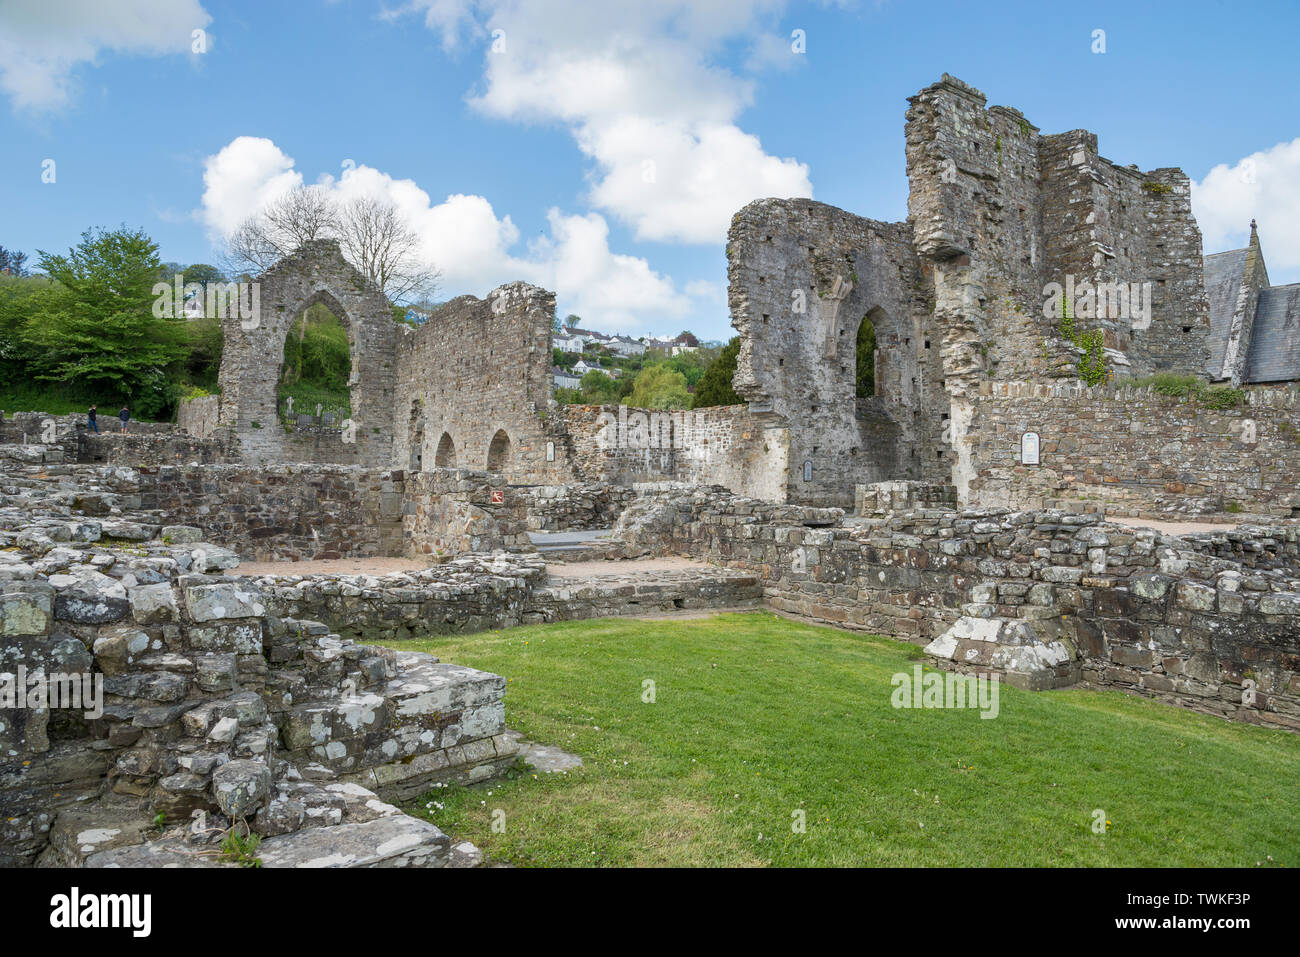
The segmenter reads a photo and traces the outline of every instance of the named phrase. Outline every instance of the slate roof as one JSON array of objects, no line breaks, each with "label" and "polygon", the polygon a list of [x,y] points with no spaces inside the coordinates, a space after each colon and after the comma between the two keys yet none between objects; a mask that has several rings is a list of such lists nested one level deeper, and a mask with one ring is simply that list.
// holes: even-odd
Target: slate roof
[{"label": "slate roof", "polygon": [[1248,248],[1244,248],[1204,256],[1204,283],[1209,302],[1210,320],[1209,350],[1210,356],[1206,371],[1213,378],[1217,378],[1222,368],[1233,313],[1247,258]]},{"label": "slate roof", "polygon": [[1300,283],[1271,287],[1261,290],[1254,322],[1246,370],[1246,382],[1274,382],[1300,379]]}]

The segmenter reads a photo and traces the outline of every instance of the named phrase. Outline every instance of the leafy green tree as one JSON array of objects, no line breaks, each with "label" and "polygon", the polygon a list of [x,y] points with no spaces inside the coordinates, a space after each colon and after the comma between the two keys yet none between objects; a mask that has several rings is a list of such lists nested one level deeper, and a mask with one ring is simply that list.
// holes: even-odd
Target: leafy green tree
[{"label": "leafy green tree", "polygon": [[0,245],[0,273],[6,273],[13,277],[22,278],[29,275],[25,265],[27,258],[27,254],[19,251],[9,250]]},{"label": "leafy green tree", "polygon": [[569,314],[565,320],[565,325],[571,329],[577,329],[582,320],[581,317],[575,314]]},{"label": "leafy green tree", "polygon": [[587,402],[591,404],[602,404],[615,402],[619,395],[618,384],[606,374],[597,370],[591,370],[584,374],[579,383],[579,387]]},{"label": "leafy green tree", "polygon": [[182,275],[184,284],[195,283],[226,282],[224,275],[217,267],[206,264],[192,264],[184,269]]},{"label": "leafy green tree", "polygon": [[153,288],[161,268],[157,245],[141,230],[122,227],[114,231],[86,230],[80,243],[65,256],[38,250],[38,266],[54,282],[39,300],[24,328],[24,337],[41,350],[36,377],[108,390],[127,399],[141,416],[154,415],[175,403],[176,380],[167,373],[188,354],[188,335],[184,320],[155,317]]},{"label": "leafy green tree", "polygon": [[631,392],[627,399],[627,404],[637,408],[660,409],[685,409],[690,407],[691,399],[685,376],[663,364],[656,364],[644,368],[635,378]]},{"label": "leafy green tree", "polygon": [[39,299],[48,290],[50,283],[46,276],[20,277],[0,274],[0,383],[28,382],[37,356],[36,349],[25,337],[25,326]]},{"label": "leafy green tree", "polygon": [[709,357],[702,355],[698,352],[684,352],[664,359],[661,364],[675,371],[679,372],[685,377],[688,387],[694,389],[703,377],[709,363]]},{"label": "leafy green tree", "polygon": [[875,396],[875,354],[876,342],[874,326],[871,320],[864,316],[858,329],[856,349],[856,396],[860,398]]},{"label": "leafy green tree", "polygon": [[740,343],[740,337],[732,338],[705,370],[695,390],[692,408],[702,408],[712,406],[740,404],[744,401],[734,390],[732,383],[735,375]]}]

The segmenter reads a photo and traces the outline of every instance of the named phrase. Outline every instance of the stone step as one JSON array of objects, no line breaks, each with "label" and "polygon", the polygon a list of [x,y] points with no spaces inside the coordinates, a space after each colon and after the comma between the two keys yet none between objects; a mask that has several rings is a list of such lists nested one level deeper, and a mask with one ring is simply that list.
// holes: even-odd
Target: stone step
[{"label": "stone step", "polygon": [[303,704],[290,709],[283,715],[282,734],[289,759],[305,767],[315,765],[391,795],[408,796],[438,780],[457,779],[469,784],[495,775],[514,760],[518,748],[505,736],[504,677],[440,661],[431,656],[413,652],[398,652],[396,658],[397,676],[372,690],[321,703]]},{"label": "stone step", "polygon": [[763,599],[762,581],[757,573],[710,566],[679,570],[618,572],[619,562],[610,562],[610,573],[566,577],[562,571],[551,570],[546,586],[533,590],[525,619],[527,623],[608,617],[669,614],[682,611],[710,609],[738,609],[758,607]]},{"label": "stone step", "polygon": [[[263,838],[254,853],[263,868],[322,867],[476,867],[482,863],[482,852],[466,841],[454,845],[444,832],[431,823],[408,815],[356,784],[338,783],[319,788],[303,785],[285,791],[284,798],[308,802],[306,821],[297,829]],[[197,826],[181,827],[159,833],[136,806],[106,803],[65,810],[51,829],[51,843],[39,860],[39,866],[103,868],[134,867],[235,867],[240,865],[220,854],[220,831],[196,839]],[[326,809],[336,812],[329,819],[313,812]]]},{"label": "stone step", "polygon": [[1047,690],[1077,684],[1081,669],[1072,629],[1059,618],[1014,619],[1003,617],[980,617],[967,615],[958,619],[951,628],[925,646],[924,651],[931,656],[960,670],[1000,672],[1008,685],[1029,690]]}]

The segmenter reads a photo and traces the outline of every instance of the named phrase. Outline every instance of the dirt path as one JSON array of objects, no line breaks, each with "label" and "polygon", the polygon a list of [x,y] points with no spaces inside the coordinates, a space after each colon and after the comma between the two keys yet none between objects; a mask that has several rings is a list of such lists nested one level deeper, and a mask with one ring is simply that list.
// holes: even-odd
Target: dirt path
[{"label": "dirt path", "polygon": [[1208,522],[1152,520],[1136,518],[1113,516],[1107,516],[1107,520],[1134,528],[1149,528],[1170,535],[1179,535],[1203,532],[1228,531],[1238,527],[1238,523],[1224,523]]},{"label": "dirt path", "polygon": [[230,570],[229,574],[248,577],[298,575],[353,575],[364,574],[380,576],[396,572],[410,572],[423,570],[433,564],[425,560],[396,557],[373,557],[324,560],[286,561],[246,561]]},{"label": "dirt path", "polygon": [[706,569],[712,567],[705,563],[678,557],[655,558],[622,560],[596,560],[573,562],[549,562],[547,566],[548,575],[552,578],[576,578],[597,575],[630,575],[669,571],[681,571],[696,568]]}]

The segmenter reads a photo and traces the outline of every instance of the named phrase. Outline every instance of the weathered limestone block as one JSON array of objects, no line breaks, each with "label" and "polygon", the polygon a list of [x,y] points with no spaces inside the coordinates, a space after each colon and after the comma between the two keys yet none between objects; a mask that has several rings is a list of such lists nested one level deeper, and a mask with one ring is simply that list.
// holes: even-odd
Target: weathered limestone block
[{"label": "weathered limestone block", "polygon": [[146,625],[178,620],[179,611],[176,596],[169,582],[162,582],[154,584],[138,585],[127,590],[133,619],[139,624]]},{"label": "weathered limestone block", "polygon": [[11,582],[5,584],[0,592],[0,634],[5,636],[42,635],[48,633],[53,621],[53,591],[47,584],[34,582],[30,584]]},{"label": "weathered limestone block", "polygon": [[183,584],[186,608],[191,618],[197,622],[237,618],[258,617],[265,615],[266,611],[260,592],[241,583]]},{"label": "weathered limestone block", "polygon": [[[271,797],[272,773],[270,767],[263,762],[252,760],[234,760],[221,765],[212,773],[212,792],[214,800],[224,813],[235,819],[240,819],[256,811]],[[221,719],[232,723],[234,719]]]}]

